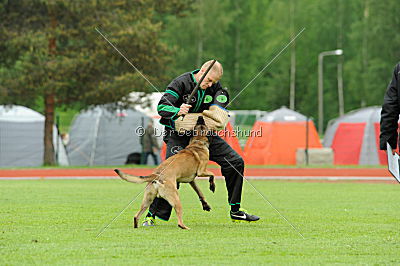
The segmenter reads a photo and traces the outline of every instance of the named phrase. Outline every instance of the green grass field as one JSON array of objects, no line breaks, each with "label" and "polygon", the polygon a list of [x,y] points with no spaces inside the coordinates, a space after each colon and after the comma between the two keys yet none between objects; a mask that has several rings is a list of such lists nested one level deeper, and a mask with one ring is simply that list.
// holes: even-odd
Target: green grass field
[{"label": "green grass field", "polygon": [[157,227],[133,229],[131,225],[133,215],[140,205],[142,194],[100,237],[95,236],[146,186],[128,183],[115,179],[105,180],[0,180],[0,265],[31,264],[163,264],[280,264],[284,263],[297,264],[353,263],[362,264],[400,264],[400,225],[399,186],[386,184],[339,183],[308,183],[261,181],[250,181],[304,234],[305,240],[295,231],[245,182],[244,186],[243,207],[263,218],[259,222],[238,224],[231,222],[228,218],[229,207],[226,203],[226,191],[224,181],[218,180],[216,194],[207,191],[207,181],[198,181],[213,209],[210,213],[202,211],[200,203],[189,185],[183,185],[180,191],[184,209],[184,222],[193,230],[185,231],[178,228],[174,214],[169,222],[158,221]]}]

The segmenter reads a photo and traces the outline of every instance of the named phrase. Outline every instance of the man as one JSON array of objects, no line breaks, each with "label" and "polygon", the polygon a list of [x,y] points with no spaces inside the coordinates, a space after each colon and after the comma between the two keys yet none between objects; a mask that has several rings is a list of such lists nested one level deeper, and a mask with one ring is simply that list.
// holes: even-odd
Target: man
[{"label": "man", "polygon": [[[161,117],[160,123],[164,125],[166,130],[164,140],[167,145],[166,158],[170,157],[187,146],[190,140],[190,136],[179,134],[175,127],[175,121],[185,115],[190,116],[190,113],[201,113],[204,111],[208,112],[209,108],[216,107],[224,109],[229,103],[229,96],[227,91],[221,87],[219,81],[223,73],[222,65],[218,62],[216,62],[201,84],[196,94],[192,99],[190,104],[186,104],[188,98],[196,85],[213,61],[207,61],[200,69],[185,73],[173,80],[168,86],[158,105],[158,112]],[[243,181],[244,161],[223,139],[218,136],[212,136],[209,149],[210,153],[210,160],[215,162],[221,166],[221,171],[225,179],[226,185],[228,192],[228,202],[231,207],[230,216],[233,221],[258,221],[259,217],[247,213],[240,208],[241,197]],[[172,208],[163,198],[156,198],[151,205],[143,226],[152,226],[156,216],[163,220],[169,220]]]},{"label": "man", "polygon": [[143,149],[142,160],[141,164],[142,164],[146,165],[147,163],[148,156],[151,155],[156,166],[157,164],[158,166],[158,160],[157,155],[159,150],[159,146],[156,138],[152,121],[149,121],[148,125],[141,140],[142,141]]},{"label": "man", "polygon": [[397,64],[394,69],[392,76],[392,79],[388,86],[387,90],[384,97],[384,102],[382,106],[380,126],[380,150],[387,150],[387,143],[389,143],[393,150],[393,151],[397,149],[397,145],[398,135],[397,131],[398,129],[398,123],[400,111],[400,97],[399,99],[400,91],[399,81],[400,71],[400,64]]}]

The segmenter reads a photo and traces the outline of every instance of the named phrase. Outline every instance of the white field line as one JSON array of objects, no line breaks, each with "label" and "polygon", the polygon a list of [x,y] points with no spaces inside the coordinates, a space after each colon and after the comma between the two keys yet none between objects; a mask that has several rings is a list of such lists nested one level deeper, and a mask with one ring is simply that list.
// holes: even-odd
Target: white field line
[{"label": "white field line", "polygon": [[[331,181],[350,180],[358,180],[379,181],[392,181],[390,180],[396,181],[391,177],[376,177],[354,176],[246,176],[247,179],[258,180],[256,179],[263,180],[327,180]],[[23,180],[52,179],[120,179],[116,176],[60,176],[46,177],[34,176],[32,177],[0,177],[0,180]],[[205,180],[209,178],[205,177],[198,177],[195,179],[203,179]],[[223,179],[223,176],[214,176],[218,179]]]}]

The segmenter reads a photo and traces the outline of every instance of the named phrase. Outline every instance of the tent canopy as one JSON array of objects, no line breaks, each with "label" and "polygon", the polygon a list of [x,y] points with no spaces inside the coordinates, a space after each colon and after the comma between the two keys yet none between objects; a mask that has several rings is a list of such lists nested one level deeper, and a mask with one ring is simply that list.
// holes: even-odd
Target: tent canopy
[{"label": "tent canopy", "polygon": [[297,122],[306,121],[306,116],[287,108],[284,106],[281,108],[271,112],[260,118],[258,121],[265,122]]},{"label": "tent canopy", "polygon": [[68,153],[71,165],[121,165],[125,164],[128,155],[135,152],[141,153],[142,149],[140,142],[140,127],[146,128],[150,118],[140,112],[130,109],[111,111],[105,106],[96,106],[95,108],[83,111],[74,118],[70,132],[70,140],[67,146]]},{"label": "tent canopy", "polygon": [[256,165],[276,165],[280,164],[287,165],[292,165],[296,164],[296,150],[299,148],[305,148],[308,143],[308,148],[318,148],[322,147],[317,133],[314,124],[311,120],[307,122],[307,117],[286,107],[282,107],[266,115],[258,120],[254,125],[252,131],[261,133],[258,135],[254,135],[248,138],[244,151],[246,163]]},{"label": "tent canopy", "polygon": [[[44,145],[44,126],[45,118],[42,114],[23,106],[14,105],[12,106],[0,106],[0,167],[24,167],[39,166],[43,165]],[[65,149],[60,139],[57,134],[57,130],[54,125],[53,132],[53,144],[58,155],[58,163],[61,165],[68,165],[68,161]]]},{"label": "tent canopy", "polygon": [[334,152],[334,164],[350,164],[371,165],[386,164],[386,157],[384,152],[379,150],[380,115],[381,111],[381,107],[373,106],[352,111],[336,119],[330,121],[324,137],[323,144],[326,147],[331,147]]}]

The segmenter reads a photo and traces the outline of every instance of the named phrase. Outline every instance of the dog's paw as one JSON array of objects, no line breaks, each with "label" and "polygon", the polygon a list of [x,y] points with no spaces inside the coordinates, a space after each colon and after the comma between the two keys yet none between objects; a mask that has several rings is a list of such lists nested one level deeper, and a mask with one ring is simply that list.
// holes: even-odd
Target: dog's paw
[{"label": "dog's paw", "polygon": [[179,227],[182,229],[186,230],[190,230],[191,229],[183,224],[180,225],[179,223],[178,226]]},{"label": "dog's paw", "polygon": [[208,213],[211,209],[211,207],[206,203],[207,204],[203,204],[203,209],[204,211],[208,211]]},{"label": "dog's paw", "polygon": [[215,187],[216,189],[215,184],[214,182],[210,182],[209,190],[210,189],[214,194],[215,191]]}]

